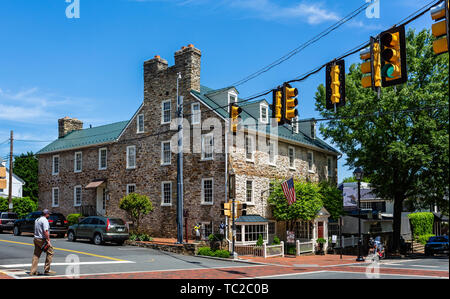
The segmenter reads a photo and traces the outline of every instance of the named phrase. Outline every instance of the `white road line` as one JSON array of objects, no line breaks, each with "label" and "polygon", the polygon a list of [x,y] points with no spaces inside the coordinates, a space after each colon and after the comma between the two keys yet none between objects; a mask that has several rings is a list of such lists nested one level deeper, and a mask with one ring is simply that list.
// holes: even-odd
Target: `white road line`
[{"label": "white road line", "polygon": [[[130,263],[134,263],[136,262],[128,261],[99,261],[95,262],[88,262],[68,263],[51,263],[51,266],[59,266],[78,265],[88,265],[107,264],[117,264]],[[31,267],[31,264],[11,264],[7,265],[0,265],[0,267],[7,268],[16,268],[27,267]],[[38,266],[44,266],[44,263],[39,263]]]},{"label": "white road line", "polygon": [[420,267],[435,268],[439,268],[440,266],[425,265],[409,265],[412,266]]},{"label": "white road line", "polygon": [[[415,277],[419,277],[430,278],[445,279],[449,279],[449,277],[445,277],[426,275],[419,275],[403,274],[399,274],[383,273],[379,273],[380,276],[396,276]],[[365,275],[367,273],[361,272],[342,271],[328,271],[326,272],[343,273],[360,274],[364,274]],[[373,276],[373,273],[372,274]]]},{"label": "white road line", "polygon": [[267,278],[280,277],[298,275],[311,274],[327,272],[335,272],[333,271],[321,270],[319,271],[303,272],[295,273],[283,274],[273,275],[263,276],[253,277],[247,278],[249,277],[241,278],[242,279],[262,279]]}]

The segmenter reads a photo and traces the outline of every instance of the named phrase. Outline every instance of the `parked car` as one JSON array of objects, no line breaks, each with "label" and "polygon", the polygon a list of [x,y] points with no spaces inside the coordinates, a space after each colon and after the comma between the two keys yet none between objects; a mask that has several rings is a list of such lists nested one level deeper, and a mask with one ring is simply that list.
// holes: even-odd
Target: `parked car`
[{"label": "parked car", "polygon": [[15,221],[18,217],[16,213],[8,212],[0,212],[0,233],[4,231],[5,230],[12,230],[14,226],[14,223]]},{"label": "parked car", "polygon": [[[42,211],[33,212],[26,215],[23,219],[19,219],[15,221],[13,231],[15,236],[19,236],[23,232],[34,233],[34,224],[36,219],[42,215]],[[50,234],[56,235],[61,238],[65,236],[68,228],[68,222],[63,214],[59,213],[50,213],[49,220],[48,218],[50,229]]]},{"label": "parked car", "polygon": [[90,216],[83,219],[77,224],[70,226],[68,230],[68,240],[74,242],[78,239],[89,239],[97,245],[100,245],[107,241],[116,243],[122,245],[129,237],[129,229],[126,223],[121,218],[111,218],[99,216]]},{"label": "parked car", "polygon": [[433,236],[435,237],[430,237],[425,246],[425,255],[432,255],[436,253],[449,253],[449,240],[448,236]]}]

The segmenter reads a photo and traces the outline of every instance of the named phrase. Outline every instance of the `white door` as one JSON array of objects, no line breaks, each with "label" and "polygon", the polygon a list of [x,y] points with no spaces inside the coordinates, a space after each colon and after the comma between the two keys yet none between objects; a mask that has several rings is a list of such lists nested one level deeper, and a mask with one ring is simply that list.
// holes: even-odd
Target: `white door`
[{"label": "white door", "polygon": [[97,203],[96,207],[97,213],[101,215],[105,215],[106,209],[106,192],[105,188],[99,187],[97,189]]}]

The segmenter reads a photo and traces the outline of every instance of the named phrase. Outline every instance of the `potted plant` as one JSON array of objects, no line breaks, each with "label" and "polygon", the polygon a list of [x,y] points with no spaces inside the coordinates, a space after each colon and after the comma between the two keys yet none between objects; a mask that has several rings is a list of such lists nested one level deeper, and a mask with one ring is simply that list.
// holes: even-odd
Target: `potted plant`
[{"label": "potted plant", "polygon": [[318,254],[324,254],[323,247],[326,242],[327,241],[323,238],[319,238],[316,240],[318,247],[318,251],[317,249]]}]

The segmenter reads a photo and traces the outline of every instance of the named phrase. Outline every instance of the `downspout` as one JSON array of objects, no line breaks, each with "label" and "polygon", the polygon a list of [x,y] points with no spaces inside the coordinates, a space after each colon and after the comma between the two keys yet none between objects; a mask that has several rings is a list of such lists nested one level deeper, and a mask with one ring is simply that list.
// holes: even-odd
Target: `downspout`
[{"label": "downspout", "polygon": [[[227,127],[229,126],[226,126],[225,131],[225,202],[228,202],[228,155],[228,134]],[[228,227],[229,229],[228,222],[228,218],[229,217],[225,216],[225,228],[226,226],[225,235],[225,239],[226,239],[228,243],[228,247],[230,250],[230,246],[231,242],[228,238],[228,231],[229,233]]]}]

